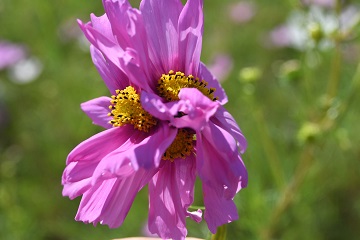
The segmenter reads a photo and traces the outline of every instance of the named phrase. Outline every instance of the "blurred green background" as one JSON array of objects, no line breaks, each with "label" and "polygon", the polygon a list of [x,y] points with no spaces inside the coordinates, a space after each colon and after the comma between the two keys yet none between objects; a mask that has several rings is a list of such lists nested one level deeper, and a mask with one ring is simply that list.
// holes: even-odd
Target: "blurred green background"
[{"label": "blurred green background", "polygon": [[[233,61],[233,67],[223,84],[230,101],[225,107],[235,116],[250,145],[243,158],[249,172],[249,185],[235,197],[241,219],[228,225],[228,239],[357,239],[360,235],[360,139],[359,108],[360,100],[356,93],[359,89],[359,76],[354,77],[360,57],[359,30],[345,41],[337,40],[338,44],[324,51],[316,48],[300,51],[289,48],[275,48],[270,45],[269,31],[284,22],[294,9],[308,11],[299,1],[269,0],[252,1],[254,16],[246,22],[237,22],[231,19],[229,12],[238,1],[232,0],[213,1],[206,0],[204,5],[205,19],[202,58],[209,65],[218,54],[227,54]],[[99,96],[108,95],[108,91],[92,63],[89,52],[78,37],[76,18],[88,21],[90,13],[103,14],[101,0],[61,0],[57,1],[35,0],[0,0],[0,39],[27,46],[29,54],[38,58],[43,63],[43,71],[35,81],[25,84],[13,83],[6,70],[0,71],[0,103],[7,115],[9,121],[0,126],[0,240],[31,239],[61,240],[70,239],[106,239],[144,235],[142,228],[146,223],[148,206],[147,189],[142,190],[136,199],[122,227],[117,229],[110,229],[106,226],[93,227],[73,220],[76,213],[80,198],[72,201],[62,196],[61,177],[67,154],[79,143],[103,129],[94,125],[79,108],[80,103]],[[207,235],[205,222],[198,224],[188,221],[189,236],[202,237]],[[201,185],[197,184],[195,204],[201,204]],[[333,91],[328,91],[329,82],[334,83]],[[130,1],[137,8],[140,1]]]}]

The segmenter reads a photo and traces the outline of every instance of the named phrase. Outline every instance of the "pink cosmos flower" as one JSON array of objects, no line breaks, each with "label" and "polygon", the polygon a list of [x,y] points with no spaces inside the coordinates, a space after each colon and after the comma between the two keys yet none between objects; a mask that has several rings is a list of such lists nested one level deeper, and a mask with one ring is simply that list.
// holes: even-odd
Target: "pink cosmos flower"
[{"label": "pink cosmos flower", "polygon": [[187,234],[185,218],[189,217],[198,222],[203,218],[201,211],[190,212],[188,208],[192,204],[194,197],[194,186],[197,175],[201,180],[205,209],[204,217],[211,232],[216,232],[217,227],[238,218],[237,210],[233,200],[236,193],[247,184],[247,173],[241,157],[247,146],[245,139],[234,119],[222,106],[227,102],[226,94],[218,82],[200,60],[203,26],[203,0],[190,0],[183,6],[180,0],[142,0],[139,10],[131,7],[127,0],[103,0],[105,14],[99,17],[91,14],[91,22],[85,23],[79,22],[80,27],[91,44],[91,53],[93,61],[109,90],[112,97],[100,97],[81,104],[84,111],[94,123],[107,129],[81,143],[68,155],[62,182],[64,186],[63,194],[71,199],[83,195],[75,219],[86,223],[105,224],[112,228],[119,227],[123,222],[138,191],[148,183],[149,189],[149,213],[148,224],[150,232],[157,234],[162,238],[184,239]]}]

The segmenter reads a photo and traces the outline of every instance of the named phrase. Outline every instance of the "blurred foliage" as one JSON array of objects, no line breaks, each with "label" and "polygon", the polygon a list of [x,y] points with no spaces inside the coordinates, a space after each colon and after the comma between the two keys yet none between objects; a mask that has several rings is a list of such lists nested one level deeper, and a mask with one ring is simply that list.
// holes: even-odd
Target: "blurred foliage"
[{"label": "blurred foliage", "polygon": [[[358,97],[360,72],[356,77],[356,67],[359,62],[360,41],[357,34],[348,42],[338,41],[337,45],[326,51],[312,50],[301,52],[289,48],[275,49],[269,44],[268,34],[273,28],[285,21],[290,11],[301,6],[298,1],[262,0],[253,1],[256,5],[256,14],[249,22],[241,24],[232,22],[228,15],[229,7],[236,0],[204,1],[205,20],[202,59],[206,64],[218,53],[227,53],[234,59],[234,69],[223,84],[229,98],[227,109],[234,115],[248,140],[249,147],[243,158],[249,172],[249,185],[235,197],[241,220],[229,224],[228,239],[357,239],[360,234],[360,163],[359,136],[360,130],[358,105],[360,101]],[[89,52],[80,47],[79,40],[66,35],[76,27],[76,18],[87,21],[91,12],[99,15],[103,13],[101,1],[69,0],[54,1],[36,0],[0,0],[0,39],[25,44],[30,54],[38,57],[45,66],[39,79],[28,84],[19,85],[10,81],[6,71],[0,72],[0,107],[6,109],[9,120],[0,130],[0,239],[8,240],[29,239],[61,240],[70,239],[107,239],[140,235],[147,218],[147,189],[142,190],[136,199],[122,227],[118,229],[110,229],[106,226],[93,227],[73,220],[80,199],[72,200],[62,197],[61,177],[67,155],[77,144],[101,130],[91,122],[79,108],[79,103],[100,96],[109,94],[91,61]],[[205,237],[207,233],[204,221],[200,225],[189,221],[189,236]],[[245,68],[256,71],[256,81],[240,81]],[[198,189],[194,205],[201,204],[201,195]],[[135,7],[140,1],[131,1]]]}]

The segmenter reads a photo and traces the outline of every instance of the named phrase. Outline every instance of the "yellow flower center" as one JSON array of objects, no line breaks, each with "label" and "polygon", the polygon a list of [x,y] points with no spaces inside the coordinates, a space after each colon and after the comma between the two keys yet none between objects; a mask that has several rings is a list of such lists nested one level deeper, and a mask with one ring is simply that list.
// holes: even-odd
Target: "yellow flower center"
[{"label": "yellow flower center", "polygon": [[174,161],[174,159],[181,158],[185,158],[188,156],[192,153],[194,148],[193,144],[194,134],[190,129],[179,129],[176,137],[173,142],[168,148],[164,154],[162,158],[162,160],[167,160]]},{"label": "yellow flower center", "polygon": [[[219,98],[214,97],[215,88],[207,88],[207,82],[203,80],[200,80],[191,75],[186,76],[183,72],[175,72],[172,70],[167,74],[163,74],[159,80],[157,88],[159,95],[168,101],[175,101],[179,100],[178,94],[182,88],[195,88],[197,89],[210,99],[214,101]],[[166,151],[162,159],[167,160],[174,161],[174,159],[181,158],[185,159],[187,157],[194,151],[194,140],[197,136],[189,129],[179,129],[177,135],[175,139],[171,145]],[[177,117],[181,117],[184,113],[179,112]]]},{"label": "yellow flower center", "polygon": [[127,124],[133,124],[134,128],[142,131],[147,132],[154,126],[157,124],[156,119],[142,108],[140,101],[140,96],[132,86],[128,86],[123,90],[116,90],[116,95],[111,96],[112,99],[109,108],[111,111],[108,115],[114,117],[110,122],[114,127],[118,127]]},{"label": "yellow flower center", "polygon": [[214,97],[215,88],[207,88],[207,82],[203,80],[200,81],[199,78],[195,78],[191,75],[186,76],[183,72],[175,72],[172,70],[167,74],[163,74],[161,78],[159,79],[158,84],[157,90],[159,91],[159,95],[164,98],[168,101],[174,101],[179,100],[178,94],[182,88],[196,88],[206,96],[210,99],[214,101],[218,99]]}]

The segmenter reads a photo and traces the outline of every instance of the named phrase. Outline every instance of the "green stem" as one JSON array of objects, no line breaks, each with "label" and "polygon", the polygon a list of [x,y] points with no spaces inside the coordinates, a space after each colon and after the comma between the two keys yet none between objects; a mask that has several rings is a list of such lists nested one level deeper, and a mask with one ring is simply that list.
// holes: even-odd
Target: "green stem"
[{"label": "green stem", "polygon": [[[339,37],[335,37],[335,48],[334,55],[332,59],[331,68],[331,73],[328,85],[327,92],[327,96],[329,100],[330,100],[337,95],[337,91],[340,79],[340,72],[342,60],[342,56],[341,52],[340,41]],[[340,21],[341,5],[341,1],[337,0],[336,8],[338,23],[338,27],[337,32],[339,32],[340,25]]]},{"label": "green stem", "polygon": [[202,210],[205,210],[205,207],[204,206],[200,206],[192,205],[187,208],[197,210],[199,209]]},{"label": "green stem", "polygon": [[267,129],[267,124],[264,118],[263,113],[261,109],[260,109],[256,111],[255,112],[255,118],[258,122],[260,138],[262,142],[268,162],[269,168],[270,166],[271,171],[276,183],[279,190],[282,190],[284,186],[285,182],[285,178],[282,169],[276,148],[271,138],[270,139],[270,134],[268,128]]},{"label": "green stem", "polygon": [[276,232],[276,227],[281,218],[282,214],[287,210],[292,203],[297,192],[299,188],[303,182],[305,178],[306,174],[311,166],[313,161],[313,152],[314,150],[312,145],[308,145],[300,158],[300,162],[296,170],[292,180],[287,186],[280,198],[272,213],[270,217],[269,224],[261,233],[261,238],[265,240],[274,238],[272,237]]},{"label": "green stem", "polygon": [[214,234],[210,234],[208,238],[206,239],[209,240],[226,240],[227,234],[227,224],[225,224],[217,228],[217,232]]}]

